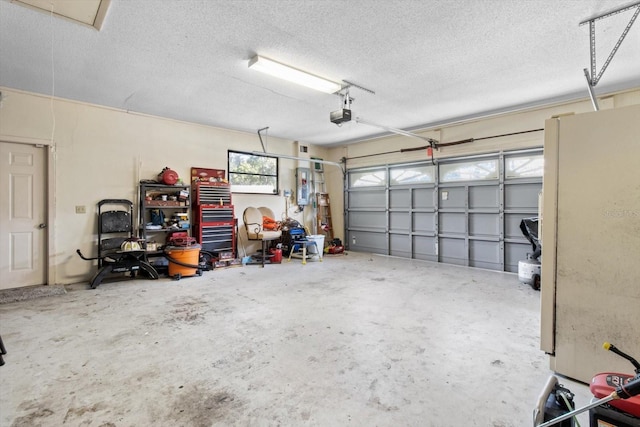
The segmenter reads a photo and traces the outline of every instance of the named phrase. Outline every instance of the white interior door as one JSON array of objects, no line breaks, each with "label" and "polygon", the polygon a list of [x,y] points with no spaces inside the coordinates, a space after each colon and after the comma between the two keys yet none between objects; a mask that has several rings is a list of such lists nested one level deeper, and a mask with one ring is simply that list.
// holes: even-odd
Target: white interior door
[{"label": "white interior door", "polygon": [[46,148],[41,148],[31,145],[0,142],[0,259],[0,289],[4,289],[43,284],[46,282],[45,275],[46,212],[45,205],[45,158]]}]

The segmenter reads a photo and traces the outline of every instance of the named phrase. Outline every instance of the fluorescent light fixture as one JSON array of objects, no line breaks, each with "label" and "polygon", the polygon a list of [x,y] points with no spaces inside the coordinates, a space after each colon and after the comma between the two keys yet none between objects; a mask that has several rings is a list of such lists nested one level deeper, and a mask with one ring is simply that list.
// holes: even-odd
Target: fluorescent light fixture
[{"label": "fluorescent light fixture", "polygon": [[248,66],[253,69],[279,78],[285,80],[323,92],[332,94],[342,89],[340,84],[308,73],[258,55],[255,55],[249,62]]}]

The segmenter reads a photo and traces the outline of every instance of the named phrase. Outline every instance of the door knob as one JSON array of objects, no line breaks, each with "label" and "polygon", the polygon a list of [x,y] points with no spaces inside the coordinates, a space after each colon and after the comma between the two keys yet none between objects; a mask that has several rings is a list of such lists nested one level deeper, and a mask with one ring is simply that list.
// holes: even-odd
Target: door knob
[{"label": "door knob", "polygon": [[47,227],[45,223],[40,223],[38,227],[41,229],[43,229]]}]

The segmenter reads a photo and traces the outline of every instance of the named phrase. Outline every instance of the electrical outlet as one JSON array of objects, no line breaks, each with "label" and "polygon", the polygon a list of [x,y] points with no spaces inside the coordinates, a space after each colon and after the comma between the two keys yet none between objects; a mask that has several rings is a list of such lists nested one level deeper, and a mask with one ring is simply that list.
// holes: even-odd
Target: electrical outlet
[{"label": "electrical outlet", "polygon": [[76,214],[86,214],[86,206],[82,205],[77,205],[76,207],[75,205],[75,210]]}]

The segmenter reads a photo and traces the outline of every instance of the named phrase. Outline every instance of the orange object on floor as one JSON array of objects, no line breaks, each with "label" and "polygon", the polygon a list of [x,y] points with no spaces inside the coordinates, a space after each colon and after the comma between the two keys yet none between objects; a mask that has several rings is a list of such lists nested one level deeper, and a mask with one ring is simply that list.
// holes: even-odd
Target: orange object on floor
[{"label": "orange object on floor", "polygon": [[281,263],[282,261],[282,249],[272,248],[270,250],[270,254],[272,255],[271,260],[270,258],[271,263]]},{"label": "orange object on floor", "polygon": [[175,278],[179,278],[187,276],[192,276],[198,274],[198,268],[185,266],[178,264],[179,263],[196,266],[198,267],[200,251],[200,245],[192,245],[194,246],[180,247],[171,247],[164,250],[169,259],[168,270],[168,275]]}]

